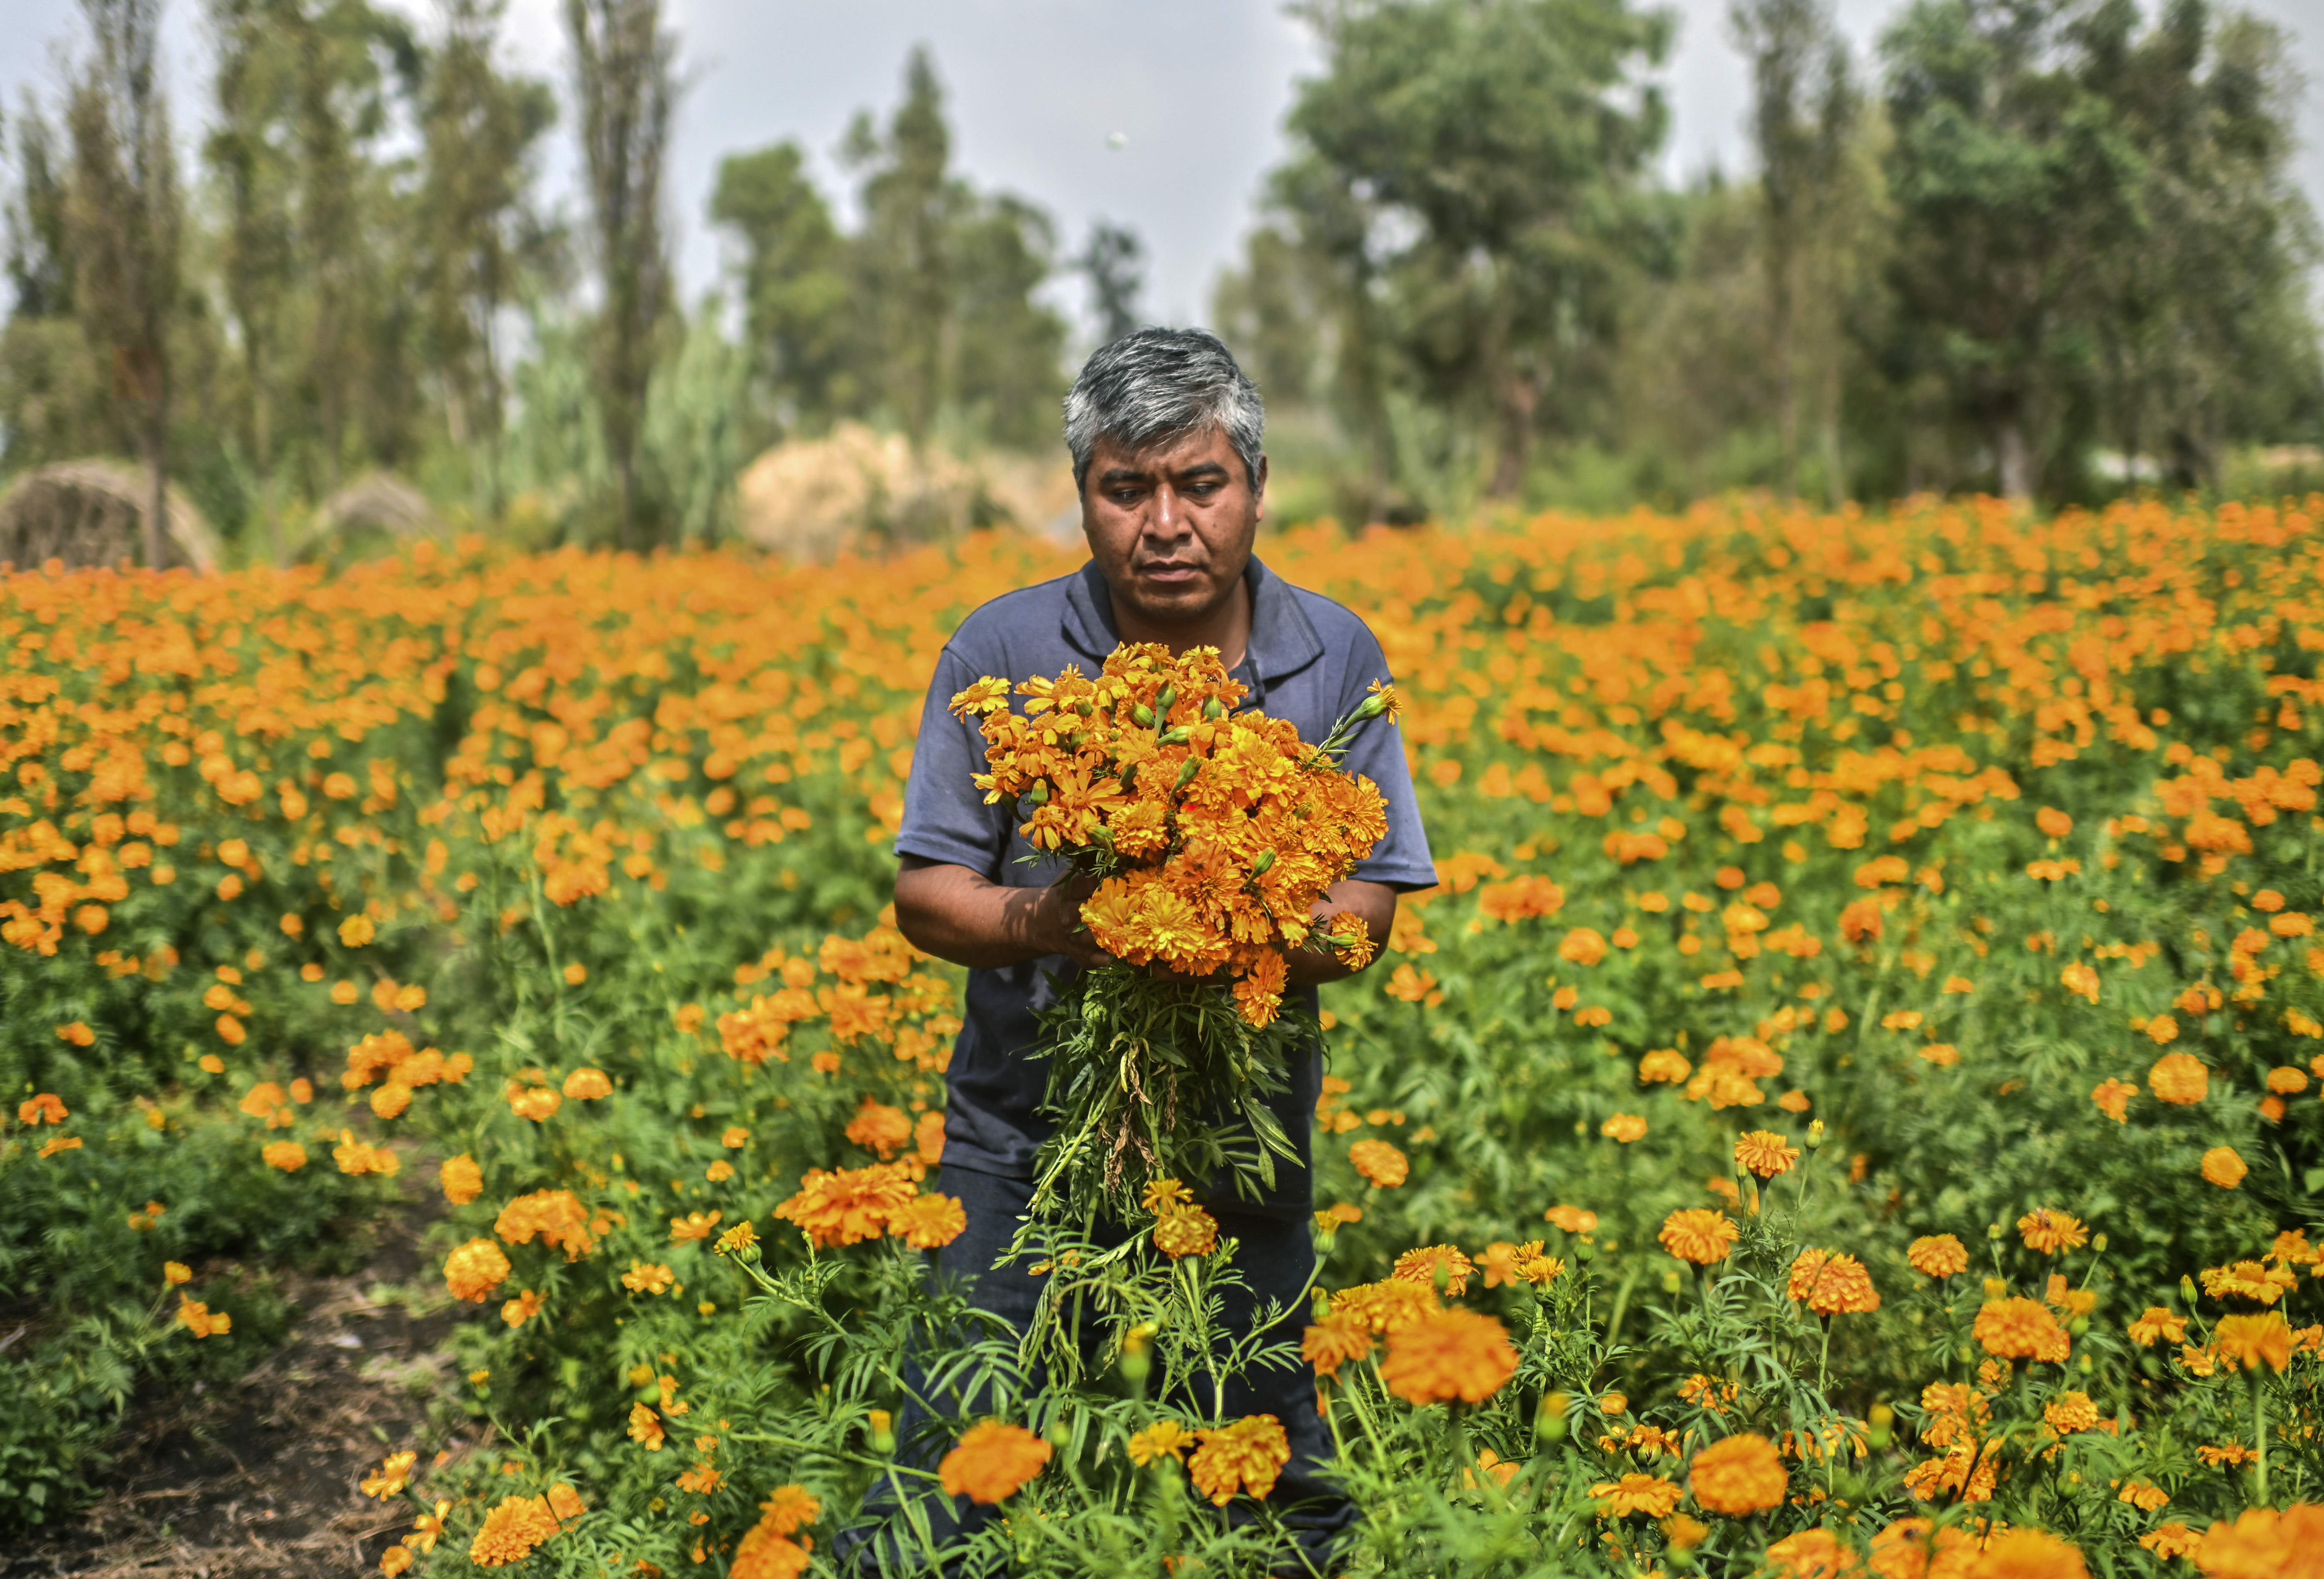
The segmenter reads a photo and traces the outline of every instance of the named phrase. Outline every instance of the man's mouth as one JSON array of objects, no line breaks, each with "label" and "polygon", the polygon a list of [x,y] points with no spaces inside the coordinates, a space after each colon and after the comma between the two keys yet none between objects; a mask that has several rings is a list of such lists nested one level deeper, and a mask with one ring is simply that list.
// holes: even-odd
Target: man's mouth
[{"label": "man's mouth", "polygon": [[1142,579],[1174,584],[1178,584],[1193,580],[1201,573],[1201,566],[1184,562],[1151,562],[1139,568],[1138,573]]}]

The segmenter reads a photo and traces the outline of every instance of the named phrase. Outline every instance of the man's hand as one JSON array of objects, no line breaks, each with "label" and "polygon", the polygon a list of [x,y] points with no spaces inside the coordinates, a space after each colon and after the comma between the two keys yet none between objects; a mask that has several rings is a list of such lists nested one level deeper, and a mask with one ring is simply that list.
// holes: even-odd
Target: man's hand
[{"label": "man's hand", "polygon": [[1014,888],[994,882],[967,867],[905,855],[894,888],[899,929],[922,951],[972,968],[996,968],[1061,954],[1089,968],[1115,962],[1113,956],[1098,948],[1080,921],[1079,908],[1096,886],[1087,876],[1038,888]]},{"label": "man's hand", "polygon": [[[1384,950],[1394,921],[1397,900],[1397,891],[1388,885],[1349,878],[1333,885],[1311,910],[1311,925],[1320,931],[1328,929],[1330,919],[1344,911],[1362,917],[1376,954]],[[1294,950],[1289,957],[1288,980],[1295,986],[1314,985],[1346,978],[1355,973],[1334,955],[1319,953],[1309,947]]]}]

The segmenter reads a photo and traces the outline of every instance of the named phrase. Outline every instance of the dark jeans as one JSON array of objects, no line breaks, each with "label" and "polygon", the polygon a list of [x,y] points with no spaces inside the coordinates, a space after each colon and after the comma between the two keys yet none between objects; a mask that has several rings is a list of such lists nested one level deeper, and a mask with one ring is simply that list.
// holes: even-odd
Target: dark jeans
[{"label": "dark jeans", "polygon": [[[1292,1454],[1268,1500],[1296,1543],[1275,1566],[1279,1574],[1327,1574],[1334,1542],[1355,1519],[1355,1507],[1322,1473],[1332,1452],[1331,1437],[1318,1415],[1314,1371],[1305,1362],[1287,1369],[1252,1368],[1223,1388],[1226,1417],[1273,1413],[1284,1427]],[[1012,1241],[1029,1201],[1031,1182],[947,1166],[929,1187],[961,1198],[967,1223],[962,1234],[931,1257],[934,1273],[967,1283],[974,1307],[999,1317],[1019,1334],[1028,1329],[1047,1281],[1030,1273],[1030,1258],[997,1269],[994,1263]],[[1213,1207],[1222,1237],[1241,1242],[1234,1263],[1249,1288],[1223,1289],[1224,1324],[1238,1334],[1250,1330],[1258,1303],[1271,1300],[1288,1308],[1269,1338],[1296,1340],[1305,1325],[1305,1307],[1299,1296],[1314,1263],[1307,1223]],[[872,1527],[897,1510],[893,1489],[883,1481],[866,1496],[863,1524],[839,1533],[833,1551],[844,1572],[862,1576],[918,1573],[924,1565]],[[951,1443],[933,1440],[927,1413],[907,1399],[895,1419],[899,1458],[932,1471]],[[938,1546],[980,1528],[1001,1510],[954,1498],[950,1510],[931,1503],[928,1511]],[[914,1394],[926,1393],[926,1377],[918,1356],[906,1356],[905,1382]],[[1026,1379],[1037,1390],[1043,1377]],[[1127,1235],[1116,1228],[1113,1243]]]}]

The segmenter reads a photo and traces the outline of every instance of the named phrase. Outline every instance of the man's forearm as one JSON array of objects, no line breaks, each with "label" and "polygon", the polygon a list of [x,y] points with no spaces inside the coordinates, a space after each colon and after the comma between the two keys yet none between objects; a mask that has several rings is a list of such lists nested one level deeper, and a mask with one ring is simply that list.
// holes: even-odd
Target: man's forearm
[{"label": "man's forearm", "polygon": [[1068,918],[1065,897],[1053,887],[1015,888],[995,882],[965,867],[906,856],[898,876],[894,897],[899,928],[914,946],[938,957],[973,968],[998,968],[1061,953],[1076,957],[1095,953],[1086,932],[1078,929],[1077,902]]},{"label": "man's forearm", "polygon": [[[1344,911],[1362,917],[1375,951],[1384,948],[1394,920],[1397,897],[1395,890],[1383,884],[1351,879],[1333,885],[1315,914],[1320,918]],[[1302,947],[1289,955],[1287,975],[1294,986],[1316,985],[1346,978],[1355,973],[1336,956]]]}]

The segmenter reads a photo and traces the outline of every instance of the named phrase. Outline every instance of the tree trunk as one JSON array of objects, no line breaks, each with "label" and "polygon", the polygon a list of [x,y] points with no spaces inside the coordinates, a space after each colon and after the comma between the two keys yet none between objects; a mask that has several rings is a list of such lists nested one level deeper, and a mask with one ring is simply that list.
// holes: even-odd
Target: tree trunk
[{"label": "tree trunk", "polygon": [[144,425],[144,446],[148,474],[148,503],[143,523],[144,551],[148,569],[157,571],[166,568],[169,561],[169,541],[167,506],[167,422],[166,374],[162,374]]},{"label": "tree trunk", "polygon": [[1783,489],[1787,499],[1798,498],[1800,457],[1797,384],[1795,364],[1794,253],[1786,237],[1778,235],[1769,255],[1772,354],[1775,365]]},{"label": "tree trunk", "polygon": [[2032,462],[2020,417],[2014,411],[1997,420],[1993,429],[1999,493],[2005,497],[2015,500],[2029,499],[2033,492]]},{"label": "tree trunk", "polygon": [[1494,380],[1494,392],[1500,420],[1500,435],[1495,469],[1488,491],[1489,496],[1500,499],[1514,498],[1521,493],[1526,475],[1540,392],[1535,382],[1512,368],[1505,367]]}]

